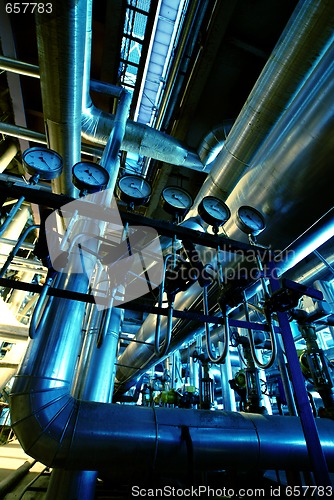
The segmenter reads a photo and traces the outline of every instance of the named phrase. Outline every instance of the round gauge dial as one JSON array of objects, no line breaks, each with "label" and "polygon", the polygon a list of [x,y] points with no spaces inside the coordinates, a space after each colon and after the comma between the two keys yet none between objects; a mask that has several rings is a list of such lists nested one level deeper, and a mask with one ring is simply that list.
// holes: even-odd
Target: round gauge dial
[{"label": "round gauge dial", "polygon": [[265,221],[263,215],[259,211],[252,207],[248,206],[242,206],[238,209],[236,219],[236,223],[239,229],[247,234],[252,234],[250,235],[256,236],[265,229]]},{"label": "round gauge dial", "polygon": [[161,195],[163,203],[163,208],[169,213],[174,215],[178,215],[182,216],[186,214],[193,204],[193,200],[190,194],[185,190],[179,187],[167,186],[169,187],[164,188]]},{"label": "round gauge dial", "polygon": [[218,227],[221,226],[230,218],[231,214],[230,210],[226,204],[218,198],[211,196],[205,196],[198,206],[198,213],[203,220],[203,221],[212,226]]},{"label": "round gauge dial", "polygon": [[81,192],[90,193],[94,193],[102,190],[106,188],[109,181],[109,175],[105,168],[98,164],[91,162],[86,161],[82,161],[75,164],[72,169],[72,177],[73,183]]},{"label": "round gauge dial", "polygon": [[57,177],[61,174],[63,166],[63,161],[61,156],[56,152],[48,148],[42,147],[33,147],[28,149],[23,152],[22,157],[23,165],[26,171],[31,175],[39,175],[40,178],[44,180],[49,180],[53,179]]},{"label": "round gauge dial", "polygon": [[149,183],[142,177],[138,175],[124,175],[118,182],[118,197],[123,201],[127,203],[131,203],[135,205],[143,205],[147,203],[150,197],[151,193],[151,187]]}]

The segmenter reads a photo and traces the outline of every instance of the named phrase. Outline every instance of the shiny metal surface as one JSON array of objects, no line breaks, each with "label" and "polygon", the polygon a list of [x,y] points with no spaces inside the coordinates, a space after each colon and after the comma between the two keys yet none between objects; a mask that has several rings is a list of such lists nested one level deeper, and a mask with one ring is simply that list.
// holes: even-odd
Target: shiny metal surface
[{"label": "shiny metal surface", "polygon": [[[332,133],[334,122],[333,104],[334,86],[333,78],[334,64],[334,36],[333,41],[301,90],[278,122],[256,156],[257,160],[253,167],[249,169],[226,200],[231,211],[235,212],[238,206],[249,201],[264,214],[267,224],[266,229],[259,238],[259,242],[272,245],[276,250],[296,238],[293,228],[298,227],[301,234],[305,231],[329,210],[333,207],[333,197],[328,181],[332,167],[328,159],[334,154],[334,143],[332,139]],[[230,237],[241,236],[233,221],[228,221],[224,229]],[[315,196],[321,192],[321,203],[314,203]],[[332,236],[329,232],[327,239]]]},{"label": "shiny metal surface", "polygon": [[[45,380],[43,392],[38,391],[32,398],[28,392],[12,396],[12,415],[15,431],[25,451],[43,463],[57,468],[95,470],[105,470],[118,477],[127,477],[132,471],[143,472],[154,466],[154,470],[172,474],[184,469],[187,458],[187,447],[182,436],[182,429],[187,429],[192,442],[195,470],[202,471],[219,470],[229,467],[236,467],[240,470],[250,470],[254,468],[276,469],[309,470],[310,466],[307,450],[298,418],[290,417],[265,416],[217,411],[206,411],[143,407],[97,403],[83,401],[79,403],[69,395],[64,387],[48,388]],[[326,419],[318,419],[317,424],[330,471],[334,469],[334,432],[332,422]],[[31,389],[40,387],[40,380],[31,380]],[[24,419],[19,406],[26,408]],[[275,432],[275,442],[271,439]]]},{"label": "shiny metal surface", "polygon": [[[334,8],[328,4],[328,19],[322,11],[320,18],[327,27],[324,31],[325,37],[321,37],[323,51],[312,71],[307,72],[308,77],[299,92],[272,129],[271,133],[263,143],[259,150],[252,149],[257,140],[250,131],[243,144],[248,143],[254,158],[254,166],[248,167],[246,172],[225,201],[233,214],[243,204],[251,204],[265,214],[267,229],[261,235],[260,241],[277,249],[287,246],[298,236],[291,231],[298,226],[302,233],[323,214],[323,210],[329,210],[333,204],[332,187],[328,180],[332,170],[332,166],[328,159],[334,155],[334,143],[332,139],[332,133],[334,122],[333,104],[334,82],[333,76],[334,66],[334,46],[333,33],[329,31],[327,23]],[[206,195],[226,196],[225,187],[233,187],[225,177],[229,171],[228,163],[222,164],[223,151],[218,157],[212,170],[197,197],[197,203]],[[253,100],[257,94],[261,101],[257,106],[275,110],[273,90],[276,84],[286,98],[291,90],[291,83],[283,78],[283,83],[274,78],[267,100],[264,99],[265,93],[260,80],[252,95]],[[134,361],[136,357],[134,346],[129,346],[123,353],[120,361],[126,366],[139,366]],[[229,220],[224,227],[229,237],[241,240],[245,237],[238,229],[233,220]],[[247,110],[252,109],[249,102],[244,117],[240,116],[230,133],[224,147],[233,137],[236,141],[235,148],[239,144],[233,132],[238,121],[250,119]],[[297,48],[296,39],[292,46],[284,47],[284,39],[279,46],[284,55]],[[145,323],[151,321],[149,315],[139,332],[140,339],[150,341],[151,335],[147,327],[147,338],[141,334],[146,328]],[[287,45],[296,34],[295,30],[297,25],[293,24],[285,39]],[[183,306],[182,293],[177,297],[178,307],[188,307],[189,299],[189,290]],[[137,352],[142,366],[146,365],[147,358],[141,356],[143,348],[137,345]],[[302,32],[306,36],[313,23],[305,19],[305,25]],[[318,192],[322,193],[321,204],[310,203]],[[268,67],[264,75],[272,75],[273,68]],[[122,380],[129,378],[122,368]],[[306,2],[313,13],[314,3]],[[199,295],[202,291],[192,287],[190,288]],[[304,47],[299,47],[298,52],[304,53]],[[288,59],[280,64],[289,64]],[[298,36],[300,45],[303,39]],[[227,268],[228,260],[225,264],[225,273]],[[271,62],[276,66],[276,59]],[[298,79],[299,86],[303,79]],[[194,209],[189,213],[194,216]],[[128,351],[132,354],[127,359]],[[136,371],[129,369],[133,375]],[[118,379],[120,367],[117,371]]]},{"label": "shiny metal surface", "polygon": [[71,167],[81,159],[81,122],[82,88],[84,65],[86,7],[86,0],[70,0],[68,1],[58,1],[54,6],[51,13],[36,13],[36,25],[43,110],[48,146],[56,151],[63,157],[64,163],[63,172],[59,179],[53,181],[54,191],[70,195],[75,195],[75,190],[71,180],[72,176]]},{"label": "shiny metal surface", "polygon": [[[307,0],[300,2],[287,25],[230,132],[222,150],[217,159],[204,185],[195,201],[194,209],[203,196],[212,195],[226,200],[241,178],[251,168],[259,163],[258,153],[259,149],[265,153],[261,147],[282,114],[289,109],[291,101],[300,90],[309,76],[310,72],[322,57],[324,52],[333,38],[334,6],[333,2]],[[248,201],[254,203],[249,192]],[[271,156],[272,160],[277,160]]]},{"label": "shiny metal surface", "polygon": [[[128,119],[126,127],[124,138],[121,145],[121,149],[160,160],[187,167],[197,170],[203,170],[204,166],[195,151],[191,151],[180,143],[178,140],[146,125],[129,120]],[[105,145],[111,132],[116,127],[115,116],[100,110],[94,106],[89,93],[90,86],[91,44],[92,0],[87,0],[87,12],[85,42],[85,59],[84,78],[82,83],[83,91],[82,118],[82,137],[97,144]]]}]

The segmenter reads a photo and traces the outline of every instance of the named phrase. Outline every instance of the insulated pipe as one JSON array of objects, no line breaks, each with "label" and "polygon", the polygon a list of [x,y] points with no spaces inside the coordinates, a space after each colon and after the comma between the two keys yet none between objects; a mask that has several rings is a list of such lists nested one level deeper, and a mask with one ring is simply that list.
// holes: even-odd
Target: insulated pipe
[{"label": "insulated pipe", "polygon": [[0,173],[1,173],[6,169],[10,162],[14,159],[16,155],[18,150],[17,145],[12,142],[10,143],[9,143],[4,153],[1,155],[0,160]]},{"label": "insulated pipe", "polygon": [[[174,138],[152,128],[146,125],[128,120],[126,126],[125,134],[120,149],[174,164],[202,171],[205,167],[199,158],[196,152],[191,151]],[[91,48],[92,41],[91,24],[91,11],[92,0],[88,0],[88,22],[86,23],[85,60],[83,87],[82,118],[82,137],[97,144],[105,145],[111,132],[115,127],[115,116],[100,110],[93,105],[89,92]]]},{"label": "insulated pipe", "polygon": [[[210,163],[223,146],[224,141],[233,123],[228,121],[205,136],[200,146],[198,156],[194,151],[190,151],[174,138],[145,125],[128,120],[127,125],[128,133],[122,142],[122,149],[131,152],[137,152],[141,150],[145,152],[143,148],[150,148],[150,154],[146,154],[146,156],[173,164],[182,165],[197,170],[204,170],[206,163]],[[93,106],[89,93],[87,98],[84,97],[83,106],[83,136],[96,143],[105,145],[112,130],[116,127],[115,116],[102,112]],[[24,75],[40,78],[40,71],[39,66],[0,56],[0,68],[9,71]],[[0,123],[0,131],[10,136],[26,139],[42,144],[47,144],[47,139],[44,134],[36,132],[12,124]],[[90,81],[90,90],[118,97],[117,89],[120,95],[123,88],[96,81]],[[101,148],[86,145],[82,145],[82,152],[95,156],[101,156]],[[99,133],[94,130],[94,126],[100,119],[100,115],[104,117],[105,125],[108,124],[108,128]],[[89,74],[90,62],[87,57],[85,64],[85,77],[89,82]],[[87,52],[91,45],[91,30],[87,29]],[[154,149],[161,144],[161,152]]]},{"label": "insulated pipe", "polygon": [[[300,92],[282,117],[257,155],[258,164],[248,171],[228,198],[227,203],[233,213],[243,203],[251,203],[265,213],[268,225],[267,230],[260,235],[275,248],[285,245],[297,236],[289,233],[295,225],[290,222],[296,213],[298,227],[305,225],[307,220],[315,215],[322,207],[309,202],[316,191],[321,192],[323,205],[332,206],[332,187],[328,180],[332,167],[329,160],[334,154],[331,138],[333,127],[332,99],[334,88],[334,42],[328,48]],[[130,344],[125,350],[119,360],[120,364],[136,367],[140,366],[148,368],[155,361],[148,354],[148,348],[143,344],[134,346]],[[192,303],[201,294],[197,286],[193,285],[184,296],[181,292],[176,298],[176,309],[188,307],[191,301],[189,295],[193,290]],[[152,335],[148,326],[154,318],[150,314],[137,334],[139,340],[150,343]],[[117,381],[127,381],[127,387],[131,377],[136,378],[136,369],[119,367],[116,373]],[[240,239],[241,233],[232,221],[228,221],[224,227],[230,238]],[[326,230],[319,243],[329,239],[333,233]],[[202,197],[213,193],[204,186],[200,193]],[[314,236],[315,225],[308,237],[310,242]],[[224,273],[228,270],[227,263],[230,258],[229,253],[226,259]],[[293,263],[288,258],[285,272]],[[314,169],[312,158],[317,159],[317,169]],[[330,221],[326,219],[330,228],[334,229]],[[234,262],[229,267],[234,271]],[[277,266],[284,265],[281,261]]]},{"label": "insulated pipe", "polygon": [[[288,110],[291,102],[309,76],[313,68],[322,57],[333,37],[334,11],[334,3],[330,0],[301,0],[281,36],[245,104],[236,120],[220,153],[208,177],[198,195],[193,206],[194,211],[203,197],[209,195],[217,196],[225,200],[241,178],[255,164],[253,158],[258,152],[261,146],[284,111]],[[189,216],[194,215],[192,210]],[[329,104],[328,111],[332,108]]]},{"label": "insulated pipe", "polygon": [[36,460],[32,461],[27,460],[16,470],[7,477],[0,482],[0,494],[2,498],[12,489],[26,476],[32,467],[36,464]]},{"label": "insulated pipe", "polygon": [[[69,380],[40,377],[35,370],[35,376],[19,373],[11,399],[11,412],[13,428],[24,450],[29,454],[48,466],[67,469],[104,470],[118,478],[129,477],[129,474],[147,472],[152,469],[165,474],[178,474],[185,469],[189,452],[183,430],[190,435],[195,471],[215,471],[235,467],[240,470],[275,469],[310,470],[310,463],[299,419],[295,417],[283,417],[215,411],[155,408],[77,401],[69,395]],[[331,420],[317,418],[317,425],[329,469],[334,471],[334,432]]]},{"label": "insulated pipe", "polygon": [[60,177],[52,181],[54,192],[75,196],[75,189],[72,183],[72,166],[81,159],[81,121],[82,87],[84,66],[86,5],[86,0],[59,0],[54,4],[51,13],[36,13],[36,25],[43,110],[48,146],[59,153],[62,157],[64,162],[64,168]]}]

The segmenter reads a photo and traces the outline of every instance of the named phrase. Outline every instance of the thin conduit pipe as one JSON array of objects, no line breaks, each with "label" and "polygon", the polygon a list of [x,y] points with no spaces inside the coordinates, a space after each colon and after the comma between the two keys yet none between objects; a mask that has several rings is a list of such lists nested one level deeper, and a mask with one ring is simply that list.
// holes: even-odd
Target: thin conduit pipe
[{"label": "thin conduit pipe", "polygon": [[[53,269],[48,269],[48,273],[46,277],[45,283],[44,283],[33,312],[30,323],[29,328],[29,336],[32,340],[38,335],[39,329],[39,325],[41,325],[42,318],[41,313],[43,307],[49,290],[57,274]],[[43,314],[48,314],[49,310],[50,309],[46,309]]]},{"label": "thin conduit pipe", "polygon": [[[271,320],[268,321],[269,329],[269,333],[271,344],[271,355],[269,361],[266,363],[262,363],[258,358],[256,354],[256,350],[254,342],[253,334],[251,329],[247,328],[249,343],[252,357],[255,365],[264,370],[270,368],[274,363],[276,359],[277,346],[276,345],[275,333],[273,329],[272,322]],[[246,297],[244,292],[244,299],[245,317],[247,322],[249,322],[250,318],[248,305]]]},{"label": "thin conduit pipe", "polygon": [[[172,332],[172,325],[173,313],[174,301],[168,300],[168,304],[167,325],[165,334],[164,343],[161,349],[160,348],[161,319],[161,315],[159,314],[157,315],[156,322],[155,334],[154,343],[154,349],[155,355],[159,358],[165,355],[169,348]],[[160,287],[159,292],[158,308],[162,308],[164,290],[165,288],[165,281],[168,263],[171,259],[175,260],[175,256],[173,252],[172,254],[167,255],[164,262],[163,277]]]},{"label": "thin conduit pipe", "polygon": [[[48,144],[47,138],[45,134],[39,132],[33,131],[24,127],[19,126],[0,121],[0,132],[8,136],[26,140],[47,146]],[[82,144],[81,153],[91,156],[97,157],[101,157],[103,153],[104,148],[97,146],[93,146],[86,144]]]},{"label": "thin conduit pipe", "polygon": [[3,223],[0,227],[0,236],[2,236],[11,223],[18,212],[22,205],[25,200],[25,196],[21,196],[15,204],[11,209],[8,215]]},{"label": "thin conduit pipe", "polygon": [[39,229],[41,227],[38,225],[32,225],[27,228],[26,228],[13,248],[10,253],[0,272],[0,278],[2,278],[9,267],[12,261],[21,247],[28,234],[33,230],[35,229]]},{"label": "thin conduit pipe", "polygon": [[334,268],[320,253],[316,250],[313,251],[313,252],[325,266],[328,268],[334,277]]},{"label": "thin conduit pipe", "polygon": [[[221,342],[223,345],[221,354],[217,357],[215,357],[213,351],[212,352],[210,325],[205,321],[205,330],[207,353],[209,358],[212,363],[219,364],[224,363],[226,358],[229,345],[229,325],[228,316],[225,310],[223,314],[224,316],[224,320],[223,339]],[[209,315],[208,297],[208,293],[207,286],[203,286],[203,307],[205,315]]]},{"label": "thin conduit pipe", "polygon": [[[271,344],[271,355],[269,360],[267,363],[263,363],[259,360],[257,356],[253,337],[252,330],[248,328],[247,330],[251,353],[254,362],[256,366],[264,370],[270,368],[274,363],[276,358],[277,350],[276,339],[276,335],[273,326],[271,313],[267,318],[266,314],[266,321],[269,328],[269,336]],[[260,280],[263,290],[265,297],[269,297],[269,290],[264,274],[264,270],[261,259],[259,255],[257,250],[255,250],[255,254],[257,266],[260,274]],[[248,305],[246,295],[244,292],[244,298],[245,316],[248,323],[250,319]],[[258,245],[256,236],[249,234],[249,243],[254,246]]]}]

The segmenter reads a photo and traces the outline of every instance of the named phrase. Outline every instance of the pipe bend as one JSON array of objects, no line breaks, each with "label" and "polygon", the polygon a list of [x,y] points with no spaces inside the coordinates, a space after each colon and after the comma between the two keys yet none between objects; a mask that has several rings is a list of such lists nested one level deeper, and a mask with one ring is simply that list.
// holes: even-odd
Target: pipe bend
[{"label": "pipe bend", "polygon": [[[299,418],[295,417],[267,416],[233,412],[141,407],[129,405],[120,405],[77,400],[70,395],[68,383],[56,379],[28,376],[19,376],[11,398],[11,411],[13,428],[24,450],[34,458],[48,466],[77,470],[111,470],[116,474],[127,474],[131,471],[146,471],[153,467],[164,471],[167,463],[171,473],[182,470],[187,456],[187,449],[182,439],[182,426],[188,426],[194,457],[194,464],[198,470],[220,470],[227,467],[238,467],[244,470],[259,468],[309,470],[310,466],[308,453]],[[318,427],[329,469],[334,470],[333,421],[326,419],[317,419]],[[271,439],[275,433],[275,444]]]},{"label": "pipe bend", "polygon": [[29,376],[24,380],[20,380],[28,387],[22,392],[18,392],[10,395],[11,422],[16,436],[25,452],[40,462],[53,467],[62,466],[68,455],[71,447],[71,442],[78,411],[78,403],[69,393],[69,386],[59,381],[55,381],[55,387],[50,387],[50,380],[39,379],[35,380],[36,386],[29,388],[30,383]]}]

